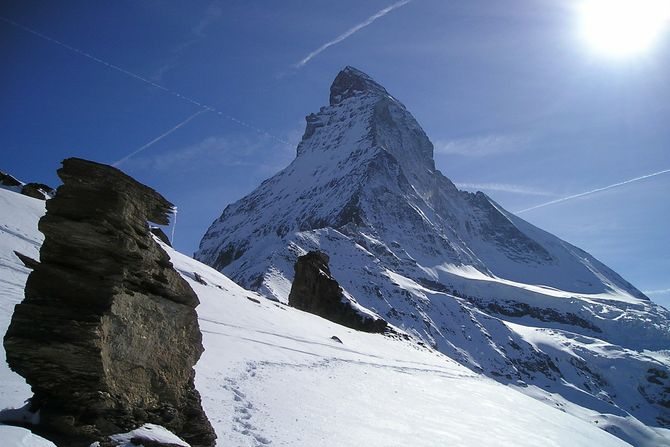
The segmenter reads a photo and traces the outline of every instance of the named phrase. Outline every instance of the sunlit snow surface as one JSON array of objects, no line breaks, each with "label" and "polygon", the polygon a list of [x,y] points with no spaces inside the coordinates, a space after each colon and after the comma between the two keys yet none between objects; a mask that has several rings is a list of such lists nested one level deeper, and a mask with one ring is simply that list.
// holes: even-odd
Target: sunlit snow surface
[{"label": "sunlit snow surface", "polygon": [[[202,300],[198,310],[206,350],[197,366],[196,384],[202,395],[204,407],[217,432],[219,446],[326,446],[387,446],[391,445],[516,446],[558,445],[571,446],[615,446],[628,444],[589,423],[470,371],[444,356],[409,342],[354,331],[260,297],[239,287],[219,273],[185,256],[168,249],[176,268],[187,278]],[[22,288],[28,272],[11,253],[16,249],[36,258],[42,237],[37,230],[37,221],[44,208],[44,202],[0,190],[0,298],[1,302],[0,323],[4,332],[10,319],[13,306],[23,298]],[[0,407],[19,407],[30,396],[29,387],[2,362],[0,366]],[[14,427],[0,426],[2,446],[47,446],[51,444]],[[193,280],[195,271],[208,283],[204,286]],[[662,445],[662,439],[657,437],[655,445]],[[332,340],[336,335],[343,343]]]},{"label": "sunlit snow surface", "polygon": [[[163,427],[155,424],[145,424],[143,426],[129,432],[110,436],[111,440],[117,442],[120,447],[133,447],[138,445],[131,441],[134,439],[163,443],[183,447],[190,447],[187,443]],[[91,447],[97,447],[95,444]]]}]

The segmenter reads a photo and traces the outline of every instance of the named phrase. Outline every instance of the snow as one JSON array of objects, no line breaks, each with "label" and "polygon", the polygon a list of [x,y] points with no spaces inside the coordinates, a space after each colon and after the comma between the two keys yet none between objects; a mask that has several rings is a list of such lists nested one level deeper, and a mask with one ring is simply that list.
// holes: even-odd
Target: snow
[{"label": "snow", "polygon": [[[629,444],[599,428],[599,424],[578,418],[474,372],[442,354],[408,340],[358,332],[266,299],[237,285],[220,273],[165,246],[178,271],[187,279],[202,301],[198,309],[205,351],[196,368],[196,385],[202,395],[203,405],[219,437],[217,445],[264,446],[366,445],[371,447],[393,445],[433,446],[438,445],[475,446],[623,446]],[[36,228],[45,203],[0,190],[0,260],[1,325],[6,328],[11,317],[12,305],[23,299],[22,286],[29,273],[12,254],[12,250],[21,249],[34,258],[42,238]],[[2,362],[0,369],[0,406],[17,406],[30,395],[29,387]],[[7,447],[53,445],[17,428],[0,425],[0,436]],[[663,445],[646,442],[641,437],[633,438],[638,445]],[[145,427],[144,432],[167,434],[158,429]],[[206,286],[195,281],[195,273],[205,280]],[[331,340],[336,335],[343,343]]]},{"label": "snow", "polygon": [[134,447],[139,445],[130,441],[135,438],[140,441],[148,441],[159,442],[169,444],[173,444],[177,446],[190,447],[187,443],[162,426],[154,424],[146,424],[138,428],[129,432],[110,436],[111,440],[117,442],[120,447]]},{"label": "snow", "polygon": [[[166,247],[176,268],[187,278],[202,301],[198,309],[206,352],[197,366],[196,384],[203,397],[203,404],[217,431],[220,445],[281,445],[302,446],[325,445],[365,445],[376,446],[399,445],[428,446],[449,444],[465,446],[608,445],[628,445],[596,427],[475,373],[437,352],[417,346],[414,342],[358,332],[269,300],[241,288],[216,271]],[[187,272],[197,271],[209,285],[203,285],[191,279]],[[330,339],[336,335],[343,344]]]},{"label": "snow", "polygon": [[55,447],[57,446],[53,443],[30,432],[28,429],[0,424],[0,438],[3,447]]},{"label": "snow", "polygon": [[[45,211],[45,202],[0,188],[0,335],[6,333],[15,304],[19,303],[23,298],[23,291],[26,279],[30,271],[17,258],[13,251],[18,251],[34,259],[39,259],[39,249],[43,240],[43,236],[37,229],[37,222]],[[11,372],[6,365],[5,352],[2,348],[0,356],[0,396],[2,396],[2,404],[14,407],[22,407],[25,399],[31,396],[30,389],[23,378]]]}]

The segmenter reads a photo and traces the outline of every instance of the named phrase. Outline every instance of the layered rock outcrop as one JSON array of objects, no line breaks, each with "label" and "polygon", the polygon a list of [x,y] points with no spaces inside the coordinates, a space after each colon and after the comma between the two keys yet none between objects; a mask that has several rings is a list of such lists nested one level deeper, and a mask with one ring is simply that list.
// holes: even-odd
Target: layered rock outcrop
[{"label": "layered rock outcrop", "polygon": [[332,275],[328,266],[329,258],[324,252],[312,251],[303,256],[299,257],[295,265],[295,275],[289,296],[289,305],[298,309],[315,314],[334,322],[360,331],[380,333],[386,329],[388,323],[382,319],[364,312],[362,308],[357,308],[355,304],[344,296],[344,292]]},{"label": "layered rock outcrop", "polygon": [[32,429],[62,446],[87,446],[94,441],[105,441],[108,435],[131,430],[145,423],[159,424],[169,429],[194,446],[213,446],[216,436],[201,406],[199,393],[195,389],[193,367],[203,351],[195,308],[199,303],[197,296],[184,279],[174,270],[167,254],[152,238],[147,221],[166,225],[172,204],[155,191],[112,167],[72,157],[64,161],[58,174],[63,181],[54,199],[47,201],[47,214],[39,221],[39,228],[45,235],[38,262],[28,278],[24,301],[16,306],[4,343],[9,367],[27,379],[34,393],[30,410],[39,411],[40,423]]}]

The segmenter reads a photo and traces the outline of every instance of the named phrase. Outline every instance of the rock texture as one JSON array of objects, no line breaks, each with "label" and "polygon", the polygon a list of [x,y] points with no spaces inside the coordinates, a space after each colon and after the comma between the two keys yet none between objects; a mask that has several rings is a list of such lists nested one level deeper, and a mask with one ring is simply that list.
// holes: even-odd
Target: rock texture
[{"label": "rock texture", "polygon": [[86,446],[95,441],[104,441],[108,435],[133,429],[147,422],[165,426],[194,446],[212,446],[216,437],[200,403],[200,397],[194,386],[194,366],[203,351],[195,308],[199,302],[191,287],[173,268],[167,255],[152,238],[147,221],[166,225],[172,205],[158,193],[111,167],[80,159],[70,158],[57,173],[63,181],[54,199],[47,201],[47,214],[40,220],[39,229],[46,236],[40,252],[40,263],[34,266],[26,285],[24,301],[16,306],[4,343],[10,368],[26,378],[34,393],[30,408],[40,413],[40,423],[33,429],[61,446]]},{"label": "rock texture", "polygon": [[299,257],[295,265],[295,276],[289,296],[289,305],[298,309],[315,314],[334,322],[360,331],[382,333],[386,328],[388,322],[364,312],[354,303],[350,299],[346,298],[342,289],[332,275],[328,266],[329,258],[324,252],[312,251],[303,256]]}]

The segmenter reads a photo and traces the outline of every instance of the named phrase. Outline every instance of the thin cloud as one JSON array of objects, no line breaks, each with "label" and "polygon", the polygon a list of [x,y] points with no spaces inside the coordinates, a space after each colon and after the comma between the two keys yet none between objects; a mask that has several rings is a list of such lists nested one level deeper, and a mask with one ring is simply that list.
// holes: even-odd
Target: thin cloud
[{"label": "thin cloud", "polygon": [[273,173],[287,165],[293,157],[293,153],[286,151],[272,139],[266,136],[248,137],[234,137],[219,135],[214,135],[203,138],[195,143],[173,149],[165,150],[145,156],[139,156],[128,161],[136,169],[144,169],[159,172],[171,172],[177,170],[181,172],[197,173],[201,175],[212,170],[218,170],[222,167],[237,167],[244,166],[260,172],[268,171]]},{"label": "thin cloud", "polygon": [[669,173],[670,169],[666,169],[664,170],[648,174],[642,176],[627,180],[603,187],[584,192],[550,201],[528,208],[515,212],[518,214],[559,203],[594,194],[603,191],[622,186],[635,182],[657,176],[665,173]]},{"label": "thin cloud", "polygon": [[476,137],[447,140],[439,140],[434,144],[436,154],[453,155],[458,155],[472,157],[480,157],[506,153],[518,152],[526,149],[531,139],[525,136],[505,135],[486,135]]},{"label": "thin cloud", "polygon": [[503,192],[527,195],[544,196],[556,196],[556,194],[551,192],[536,188],[522,185],[495,183],[454,183],[458,188],[470,190],[475,190],[492,191]]},{"label": "thin cloud", "polygon": [[403,6],[411,2],[413,0],[401,0],[377,12],[362,22],[349,29],[332,40],[324,44],[310,53],[300,61],[294,65],[294,68],[301,68],[316,56],[328,48],[341,42],[390,12]]},{"label": "thin cloud", "polygon": [[666,289],[654,290],[644,291],[642,292],[646,295],[659,295],[670,294],[670,288]]},{"label": "thin cloud", "polygon": [[223,15],[222,1],[212,1],[209,5],[205,12],[205,15],[201,19],[192,29],[194,34],[199,37],[205,37],[205,32],[207,28],[218,21]]},{"label": "thin cloud", "polygon": [[151,146],[174,132],[185,125],[193,119],[199,115],[205,112],[205,110],[199,110],[199,111],[191,115],[183,121],[167,131],[130,153],[124,157],[113,163],[112,166],[117,167],[125,162],[132,157],[140,153]]},{"label": "thin cloud", "polygon": [[258,149],[258,143],[251,145],[249,141],[236,141],[224,136],[207,136],[197,143],[179,148],[161,152],[147,157],[137,159],[133,161],[135,166],[156,171],[168,171],[176,169],[184,171],[198,171],[204,166],[238,166],[250,164],[246,159],[249,155]]},{"label": "thin cloud", "polygon": [[206,30],[212,25],[219,21],[223,14],[223,9],[220,1],[217,0],[210,3],[201,19],[191,28],[192,38],[181,43],[173,49],[171,57],[159,68],[155,72],[152,77],[156,82],[161,82],[165,74],[176,67],[177,67],[179,60],[185,51],[190,47],[206,37]]},{"label": "thin cloud", "polygon": [[111,69],[123,74],[129,77],[161,90],[181,100],[199,107],[206,111],[210,111],[220,116],[252,131],[273,139],[279,143],[290,146],[290,143],[268,132],[253,125],[196,100],[191,97],[182,94],[178,91],[170,89],[145,77],[99,58],[91,54],[46,35],[24,25],[18,23],[5,17],[0,16],[0,20],[5,22],[45,40]]}]

